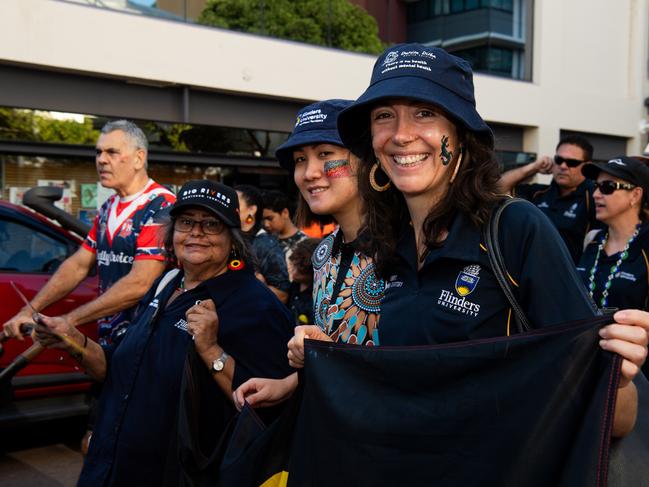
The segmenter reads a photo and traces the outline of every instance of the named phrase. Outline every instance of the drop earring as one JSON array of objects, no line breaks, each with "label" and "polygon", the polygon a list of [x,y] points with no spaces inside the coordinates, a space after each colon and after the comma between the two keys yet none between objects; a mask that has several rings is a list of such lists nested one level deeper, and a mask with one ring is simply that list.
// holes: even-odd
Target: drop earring
[{"label": "drop earring", "polygon": [[[370,171],[369,176],[369,181],[370,185],[375,191],[380,192],[385,191],[390,188],[391,184],[389,180],[384,185],[380,185],[376,180],[376,173],[379,168],[380,170],[380,165],[377,160],[373,165]],[[381,169],[381,171],[385,176],[385,174]]]},{"label": "drop earring", "polygon": [[463,156],[464,152],[462,148],[460,148],[460,154],[453,173],[450,179],[450,184],[452,184],[456,178],[457,175],[463,159]]},{"label": "drop earring", "polygon": [[252,224],[254,221],[254,219],[252,215],[250,214],[246,217],[245,222],[245,223],[250,224]]},{"label": "drop earring", "polygon": [[234,247],[231,250],[228,264],[227,265],[228,269],[232,271],[238,271],[244,268],[245,264],[242,259],[239,258],[238,253]]}]

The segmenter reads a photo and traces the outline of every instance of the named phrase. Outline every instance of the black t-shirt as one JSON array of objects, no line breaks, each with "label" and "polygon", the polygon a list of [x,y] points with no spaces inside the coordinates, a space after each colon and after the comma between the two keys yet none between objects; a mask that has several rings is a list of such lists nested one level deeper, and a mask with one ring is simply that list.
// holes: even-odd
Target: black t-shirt
[{"label": "black t-shirt", "polygon": [[287,305],[293,317],[295,325],[315,325],[313,303],[313,287],[311,286],[304,290],[300,290],[300,283],[296,282],[293,282],[289,291],[289,296]]},{"label": "black t-shirt", "polygon": [[[628,256],[621,264],[612,279],[607,300],[606,307],[648,310],[649,288],[649,222],[641,225],[639,234],[629,248]],[[609,256],[602,250],[599,259],[595,276],[595,289],[593,295],[596,304],[601,307],[602,292],[610,274],[612,268],[620,257],[621,252],[616,253]],[[590,283],[590,274],[596,258],[598,248],[607,233],[607,229],[602,229],[595,238],[586,248],[577,268],[578,272],[587,288]]]},{"label": "black t-shirt", "polygon": [[[418,272],[413,229],[407,226],[397,250],[401,263],[388,279],[381,311],[381,345],[416,345],[448,343],[488,337],[505,336],[515,332],[509,304],[492,272],[480,232],[464,215],[458,214],[450,226],[448,236],[443,246],[433,250],[428,254],[422,267]],[[512,204],[502,212],[499,235],[506,269],[515,285],[516,296],[526,315],[534,327],[543,327],[594,316],[596,310],[575,271],[569,255],[556,230],[541,212],[526,204]]]},{"label": "black t-shirt", "polygon": [[561,196],[558,185],[553,181],[550,185],[534,184],[526,184],[518,185],[515,189],[516,196],[532,202],[548,217],[558,230],[572,257],[574,264],[577,264],[582,253],[584,237],[589,230],[601,227],[601,223],[596,220],[594,201],[592,195],[594,190],[593,181],[585,180],[572,192],[565,196]]}]

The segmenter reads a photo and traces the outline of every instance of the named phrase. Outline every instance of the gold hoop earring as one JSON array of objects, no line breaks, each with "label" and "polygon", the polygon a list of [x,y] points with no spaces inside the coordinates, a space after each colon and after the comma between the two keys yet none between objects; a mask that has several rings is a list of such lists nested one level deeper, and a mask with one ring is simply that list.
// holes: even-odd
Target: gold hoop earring
[{"label": "gold hoop earring", "polygon": [[463,157],[463,150],[460,150],[460,155],[457,162],[453,173],[450,179],[449,185],[453,183],[458,173]]},{"label": "gold hoop earring", "polygon": [[382,186],[377,183],[376,178],[376,170],[381,167],[378,162],[375,162],[372,167],[369,174],[369,181],[370,185],[375,191],[379,192],[383,192],[390,188],[391,183],[388,179],[388,182]]}]

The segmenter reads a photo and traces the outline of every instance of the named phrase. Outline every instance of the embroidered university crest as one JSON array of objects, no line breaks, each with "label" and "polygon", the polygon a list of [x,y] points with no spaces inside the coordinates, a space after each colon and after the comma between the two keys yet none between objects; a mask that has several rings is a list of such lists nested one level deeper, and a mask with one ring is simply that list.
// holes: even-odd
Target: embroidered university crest
[{"label": "embroidered university crest", "polygon": [[475,288],[480,278],[478,277],[480,270],[480,265],[471,265],[466,267],[458,274],[455,285],[456,292],[461,296],[468,296]]}]

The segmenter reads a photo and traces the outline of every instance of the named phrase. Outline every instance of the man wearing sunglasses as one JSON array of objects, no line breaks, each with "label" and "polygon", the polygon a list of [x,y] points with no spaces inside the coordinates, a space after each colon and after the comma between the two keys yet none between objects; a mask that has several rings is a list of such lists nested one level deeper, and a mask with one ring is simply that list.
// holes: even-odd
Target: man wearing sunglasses
[{"label": "man wearing sunglasses", "polygon": [[[548,216],[558,230],[576,265],[582,253],[584,237],[589,230],[601,227],[595,216],[595,207],[593,199],[594,187],[592,181],[586,180],[581,171],[583,165],[592,161],[593,147],[585,138],[575,135],[571,135],[561,139],[556,148],[556,153],[553,158],[545,156],[530,164],[507,172],[502,175],[500,181],[500,190],[531,201]],[[553,179],[550,185],[540,184],[518,184],[538,173],[553,174]]]}]

